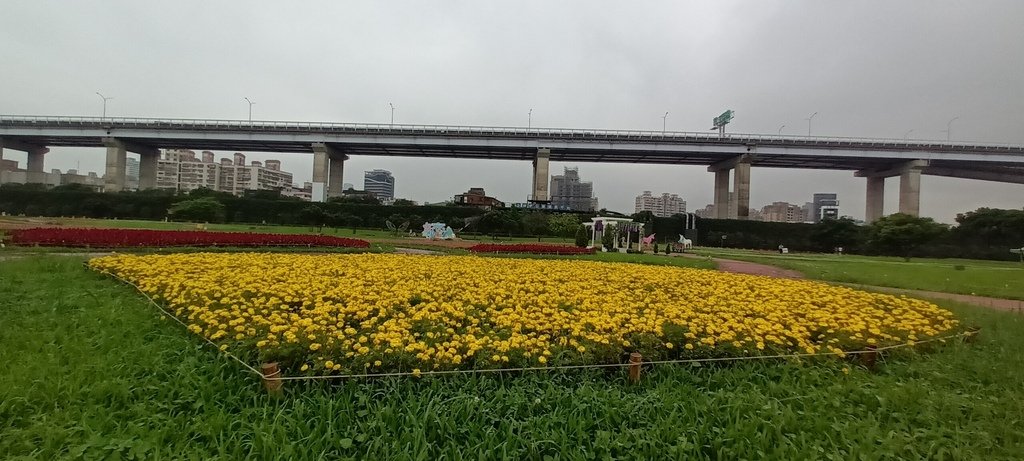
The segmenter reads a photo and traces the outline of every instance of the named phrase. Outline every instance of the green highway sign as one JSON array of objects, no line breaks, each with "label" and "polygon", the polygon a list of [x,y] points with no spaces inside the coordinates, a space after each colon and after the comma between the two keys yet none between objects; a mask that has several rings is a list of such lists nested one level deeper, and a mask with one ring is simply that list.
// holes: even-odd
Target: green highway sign
[{"label": "green highway sign", "polygon": [[721,127],[727,124],[732,120],[735,112],[731,110],[727,110],[717,117],[713,118],[714,127]]}]

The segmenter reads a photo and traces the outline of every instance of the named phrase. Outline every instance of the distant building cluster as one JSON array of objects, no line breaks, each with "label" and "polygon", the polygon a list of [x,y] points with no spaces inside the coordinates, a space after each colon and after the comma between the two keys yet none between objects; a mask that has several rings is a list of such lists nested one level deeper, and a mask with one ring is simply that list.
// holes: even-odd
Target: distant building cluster
[{"label": "distant building cluster", "polygon": [[[20,167],[18,161],[0,159],[0,184],[21,184],[38,183],[51,187],[75,184],[83,185],[98,191],[103,189],[104,182],[102,177],[93,172],[82,174],[76,169],[70,169],[63,173],[58,169],[53,169],[49,172],[30,172]],[[136,174],[135,183],[137,187],[138,178]]]},{"label": "distant building cluster", "polygon": [[214,152],[203,151],[198,158],[193,150],[171,149],[165,151],[158,162],[156,185],[157,189],[165,189],[179,191],[188,191],[204,188],[240,195],[247,190],[277,190],[290,193],[294,188],[292,184],[292,174],[281,170],[281,162],[277,160],[269,160],[265,162],[253,161],[247,165],[245,155],[241,153],[235,153],[232,158],[223,158],[218,162],[214,162]]},{"label": "distant building cluster", "polygon": [[563,208],[574,211],[594,211],[598,209],[598,199],[593,196],[593,182],[584,182],[580,180],[578,169],[566,167],[562,175],[553,175],[550,181],[551,205],[557,208]]},{"label": "distant building cluster", "polygon": [[669,217],[678,214],[686,213],[686,201],[676,194],[663,193],[659,196],[654,196],[651,191],[645,191],[635,199],[635,213],[647,211],[652,212],[654,216],[661,217]]},{"label": "distant building cluster", "polygon": [[[840,215],[838,194],[834,193],[814,193],[811,201],[801,205],[778,201],[763,207],[759,210],[750,209],[749,219],[770,222],[808,223],[818,223],[826,219],[837,219]],[[697,216],[703,218],[714,218],[714,204],[709,204],[705,208],[694,211]]]}]

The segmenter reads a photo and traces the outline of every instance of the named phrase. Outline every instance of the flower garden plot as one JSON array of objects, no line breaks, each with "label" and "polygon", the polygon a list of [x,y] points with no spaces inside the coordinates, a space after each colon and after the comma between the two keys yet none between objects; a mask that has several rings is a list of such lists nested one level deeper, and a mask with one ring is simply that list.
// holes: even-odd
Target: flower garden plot
[{"label": "flower garden plot", "polygon": [[116,255],[90,260],[90,267],[132,283],[187,324],[189,329],[248,361],[279,361],[287,376],[534,367],[621,363],[625,354],[636,351],[653,360],[811,353],[842,354],[871,345],[881,347],[925,340],[947,334],[958,325],[950,312],[923,301],[798,280],[786,280],[674,267],[564,260],[498,259],[471,256],[230,254]]},{"label": "flower garden plot", "polygon": [[216,246],[239,247],[277,246],[310,246],[368,248],[370,243],[363,240],[330,236],[316,235],[231,232],[177,231],[128,229],[80,228],[34,228],[11,231],[11,242],[20,245],[109,248],[146,247],[171,247],[178,246],[197,247]]},{"label": "flower garden plot", "polygon": [[535,244],[478,244],[468,248],[469,252],[482,253],[513,253],[536,254],[570,255],[579,254],[590,254],[594,253],[594,249],[573,246],[561,245]]}]

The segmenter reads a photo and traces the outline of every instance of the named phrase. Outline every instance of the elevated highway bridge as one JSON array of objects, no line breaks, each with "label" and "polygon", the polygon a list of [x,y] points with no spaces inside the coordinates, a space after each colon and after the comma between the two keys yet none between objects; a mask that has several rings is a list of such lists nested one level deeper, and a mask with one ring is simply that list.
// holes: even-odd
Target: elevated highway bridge
[{"label": "elevated highway bridge", "polygon": [[900,176],[900,211],[916,215],[919,210],[921,174],[1024,184],[1024,146],[1018,145],[856,138],[613,130],[492,127],[478,126],[359,124],[352,123],[38,116],[0,116],[0,159],[4,148],[28,152],[28,172],[43,172],[44,155],[50,147],[106,147],[105,190],[116,191],[124,188],[126,152],[140,153],[140,188],[155,187],[157,159],[161,149],[182,149],[313,154],[314,201],[341,194],[344,160],[353,155],[519,160],[534,163],[531,201],[548,202],[549,161],[693,165],[702,165],[715,174],[715,216],[745,218],[749,207],[750,167],[847,170],[867,179],[867,221],[883,216],[884,178]]}]

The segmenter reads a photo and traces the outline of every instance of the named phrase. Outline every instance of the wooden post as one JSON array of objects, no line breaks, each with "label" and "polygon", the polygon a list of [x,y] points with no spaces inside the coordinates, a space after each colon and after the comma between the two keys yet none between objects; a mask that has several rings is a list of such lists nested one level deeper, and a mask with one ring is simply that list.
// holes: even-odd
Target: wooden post
[{"label": "wooden post", "polygon": [[280,380],[280,371],[277,362],[272,362],[270,363],[265,363],[261,365],[262,376],[263,376],[262,380],[267,391],[267,392],[273,396],[281,396],[283,393],[283,381]]},{"label": "wooden post", "polygon": [[876,347],[872,345],[867,345],[865,353],[861,354],[861,359],[864,366],[869,370],[874,370],[877,360],[878,354],[876,350]]},{"label": "wooden post", "polygon": [[967,343],[974,343],[977,339],[980,332],[980,327],[972,327],[967,330],[964,340]]},{"label": "wooden post", "polygon": [[639,383],[641,370],[642,356],[639,352],[634,352],[630,354],[629,377],[630,382],[634,384]]}]

